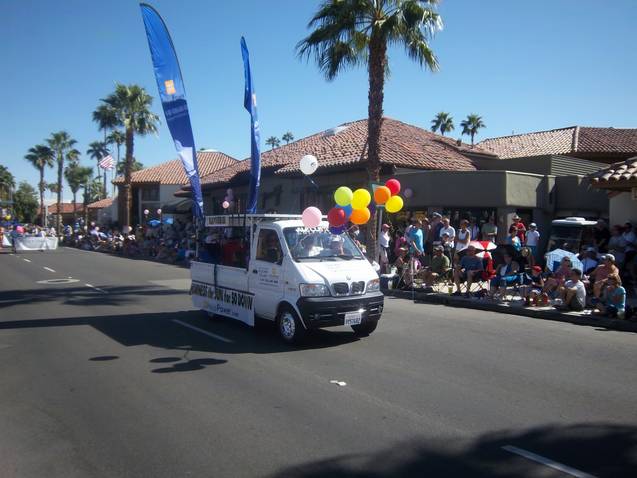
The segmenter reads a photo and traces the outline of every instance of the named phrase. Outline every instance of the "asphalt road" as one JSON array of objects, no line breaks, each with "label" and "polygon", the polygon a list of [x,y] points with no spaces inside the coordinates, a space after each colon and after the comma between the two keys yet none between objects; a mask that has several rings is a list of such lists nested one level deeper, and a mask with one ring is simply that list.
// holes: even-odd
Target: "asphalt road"
[{"label": "asphalt road", "polygon": [[0,254],[0,477],[231,477],[254,476],[295,477],[476,476],[515,477],[585,476],[637,476],[637,334],[485,312],[421,304],[388,297],[382,321],[374,335],[358,341],[346,327],[316,332],[304,347],[295,349],[281,344],[273,327],[264,324],[255,330],[227,320],[210,321],[189,305],[187,269],[64,248],[51,253]]}]

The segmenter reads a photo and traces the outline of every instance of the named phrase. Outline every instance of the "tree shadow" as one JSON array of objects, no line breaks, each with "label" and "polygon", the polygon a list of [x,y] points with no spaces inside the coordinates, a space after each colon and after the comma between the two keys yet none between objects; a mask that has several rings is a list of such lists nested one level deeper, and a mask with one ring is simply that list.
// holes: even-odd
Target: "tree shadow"
[{"label": "tree shadow", "polygon": [[0,309],[21,304],[43,303],[53,301],[62,301],[63,304],[83,306],[90,305],[120,305],[132,302],[143,296],[164,296],[184,294],[180,291],[158,286],[121,286],[113,287],[103,286],[104,293],[85,287],[66,287],[62,285],[58,287],[41,288],[28,290],[16,290],[0,291]]},{"label": "tree shadow", "polygon": [[110,361],[115,360],[119,358],[119,356],[113,355],[105,355],[103,356],[98,356],[89,358],[90,361]]},{"label": "tree shadow", "polygon": [[472,441],[418,439],[401,443],[375,453],[343,455],[328,459],[290,467],[275,473],[271,478],[364,478],[415,477],[462,477],[533,478],[540,476],[562,476],[556,470],[503,449],[509,446],[531,452],[596,477],[637,477],[637,427],[607,424],[583,424],[568,426],[553,425],[520,431],[508,431],[485,434]]},{"label": "tree shadow", "polygon": [[[286,352],[307,349],[317,349],[334,347],[360,340],[351,332],[319,329],[310,334],[306,342],[299,346],[292,346],[282,342],[272,322],[260,322],[258,327],[252,328],[240,322],[229,319],[215,319],[212,323],[199,311],[182,311],[178,312],[144,313],[140,314],[96,316],[0,321],[0,330],[74,326],[89,325],[125,347],[144,345],[167,350],[190,351],[231,354],[262,354]],[[221,336],[224,340],[217,339],[183,326],[177,320],[194,326],[210,333]],[[153,359],[157,363],[168,362],[176,357]]]}]

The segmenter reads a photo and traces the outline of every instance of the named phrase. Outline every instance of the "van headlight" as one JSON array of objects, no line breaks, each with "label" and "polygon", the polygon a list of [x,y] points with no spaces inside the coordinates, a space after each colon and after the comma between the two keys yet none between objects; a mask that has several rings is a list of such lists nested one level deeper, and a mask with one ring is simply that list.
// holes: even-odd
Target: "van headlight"
[{"label": "van headlight", "polygon": [[367,289],[366,287],[367,292],[376,292],[380,290],[380,280],[381,279],[378,278],[371,280],[367,283]]},{"label": "van headlight", "polygon": [[319,297],[328,296],[329,294],[328,288],[323,284],[299,284],[300,292],[300,297]]}]

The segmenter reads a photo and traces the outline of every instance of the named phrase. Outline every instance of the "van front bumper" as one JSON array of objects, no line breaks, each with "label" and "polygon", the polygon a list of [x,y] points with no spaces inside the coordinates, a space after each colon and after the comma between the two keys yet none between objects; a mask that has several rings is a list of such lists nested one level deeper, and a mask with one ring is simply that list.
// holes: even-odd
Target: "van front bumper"
[{"label": "van front bumper", "polygon": [[370,293],[359,296],[335,297],[306,297],[300,298],[297,302],[297,306],[305,325],[309,329],[344,325],[345,312],[350,312],[361,311],[362,317],[361,323],[372,321],[376,321],[380,319],[384,305],[384,295],[380,292]]}]

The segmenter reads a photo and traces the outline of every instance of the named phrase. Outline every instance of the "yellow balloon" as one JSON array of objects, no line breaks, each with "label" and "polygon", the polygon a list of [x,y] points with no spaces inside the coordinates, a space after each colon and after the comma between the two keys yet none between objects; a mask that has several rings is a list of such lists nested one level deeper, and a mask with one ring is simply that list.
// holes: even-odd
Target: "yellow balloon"
[{"label": "yellow balloon", "polygon": [[371,200],[371,196],[369,192],[365,189],[360,188],[356,190],[353,194],[352,200],[351,202],[353,209],[362,209],[366,208],[369,204]]},{"label": "yellow balloon", "polygon": [[11,220],[11,215],[6,215],[5,219],[8,221]]},{"label": "yellow balloon", "polygon": [[391,213],[395,213],[399,211],[403,208],[403,201],[401,197],[399,196],[392,196],[386,203],[385,205],[387,212]]},{"label": "yellow balloon", "polygon": [[334,195],[334,199],[336,203],[340,206],[349,206],[352,201],[353,194],[350,188],[342,186],[335,191]]}]

